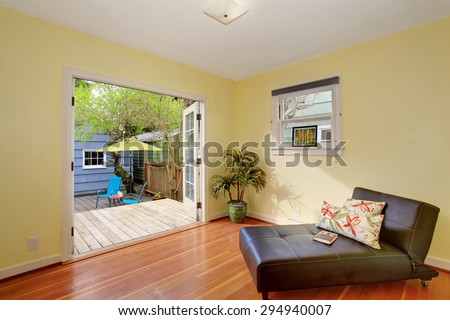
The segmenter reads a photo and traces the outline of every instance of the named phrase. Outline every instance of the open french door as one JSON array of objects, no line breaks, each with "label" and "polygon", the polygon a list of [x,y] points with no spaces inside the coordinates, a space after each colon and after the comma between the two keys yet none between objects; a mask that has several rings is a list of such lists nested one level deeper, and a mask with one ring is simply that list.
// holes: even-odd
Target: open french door
[{"label": "open french door", "polygon": [[201,165],[200,152],[201,124],[200,117],[201,102],[196,102],[184,110],[183,115],[183,156],[184,160],[183,175],[183,202],[186,212],[197,220],[200,220],[199,211],[201,207],[200,196],[200,163]]}]

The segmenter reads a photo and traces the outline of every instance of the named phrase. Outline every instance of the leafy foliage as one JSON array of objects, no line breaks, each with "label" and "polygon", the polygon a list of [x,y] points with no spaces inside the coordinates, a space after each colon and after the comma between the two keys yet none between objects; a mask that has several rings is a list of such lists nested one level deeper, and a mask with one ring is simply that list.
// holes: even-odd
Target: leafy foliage
[{"label": "leafy foliage", "polygon": [[[107,134],[109,138],[108,146],[122,139],[130,138],[146,132],[160,132],[160,142],[164,147],[165,154],[164,159],[168,162],[169,178],[169,183],[171,189],[177,190],[179,186],[179,181],[171,181],[171,173],[180,163],[178,152],[182,123],[182,113],[184,109],[191,101],[186,99],[139,90],[116,86],[108,84],[76,79],[75,86],[75,134],[77,141],[90,141],[96,133]],[[120,162],[121,154],[110,152],[111,160],[115,168],[115,174],[122,177],[124,184],[128,187],[130,180],[130,175],[122,166]]]},{"label": "leafy foliage", "polygon": [[[256,192],[260,192],[266,185],[266,172],[258,166],[260,160],[258,154],[247,150],[245,147],[241,149],[234,149],[225,151],[223,156],[226,174],[224,175],[214,175],[210,181],[210,189],[213,196],[216,199],[223,195],[224,196],[228,196],[230,202],[244,202],[244,194],[247,188],[252,187],[254,188]],[[233,197],[233,189],[235,193]]]},{"label": "leafy foliage", "polygon": [[75,91],[76,97],[75,120],[75,133],[78,140],[83,141],[89,141],[97,133],[103,133],[109,135],[111,144],[116,142],[121,138],[129,138],[145,132],[158,131],[171,132],[181,127],[182,111],[187,103],[185,99],[138,90],[101,83],[85,81],[77,79]]}]

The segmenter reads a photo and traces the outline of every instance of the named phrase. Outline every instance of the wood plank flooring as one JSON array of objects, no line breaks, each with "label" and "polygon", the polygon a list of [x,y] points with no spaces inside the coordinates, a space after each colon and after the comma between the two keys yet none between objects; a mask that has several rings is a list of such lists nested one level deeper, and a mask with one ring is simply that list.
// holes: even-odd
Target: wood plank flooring
[{"label": "wood plank flooring", "polygon": [[[267,225],[267,223],[247,218],[243,225],[233,224],[227,219],[221,219],[186,230],[69,264],[50,267],[0,282],[0,299],[136,299],[218,299],[260,299],[239,249],[238,240],[238,232],[241,227],[251,225]],[[430,282],[428,288],[421,287],[419,280],[401,281],[310,289],[271,293],[271,299],[389,299],[450,299],[450,277],[448,272],[441,271],[439,276]]]},{"label": "wood plank flooring", "polygon": [[197,223],[193,217],[188,216],[183,207],[182,203],[169,199],[163,199],[163,200],[144,202],[137,204],[92,210],[79,212],[75,212],[74,217],[74,249],[75,255],[82,254],[143,237],[158,234]]}]

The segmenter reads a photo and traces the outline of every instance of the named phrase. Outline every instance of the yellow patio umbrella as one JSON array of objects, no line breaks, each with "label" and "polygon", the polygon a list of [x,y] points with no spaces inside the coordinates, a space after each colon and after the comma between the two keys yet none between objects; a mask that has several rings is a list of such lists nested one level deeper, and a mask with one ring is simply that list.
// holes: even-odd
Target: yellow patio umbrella
[{"label": "yellow patio umbrella", "polygon": [[126,139],[121,141],[97,150],[95,151],[100,152],[114,152],[135,151],[161,151],[162,149],[158,147],[154,146],[141,142],[136,139],[130,138],[131,139]]},{"label": "yellow patio umbrella", "polygon": [[[147,144],[139,141],[135,138],[129,138],[105,147],[95,151],[100,152],[115,152],[136,151],[161,151],[162,149],[158,147]],[[131,177],[130,192],[131,192],[133,180],[133,171],[132,167],[131,152],[130,153],[130,171]],[[144,152],[144,161],[147,154]]]}]

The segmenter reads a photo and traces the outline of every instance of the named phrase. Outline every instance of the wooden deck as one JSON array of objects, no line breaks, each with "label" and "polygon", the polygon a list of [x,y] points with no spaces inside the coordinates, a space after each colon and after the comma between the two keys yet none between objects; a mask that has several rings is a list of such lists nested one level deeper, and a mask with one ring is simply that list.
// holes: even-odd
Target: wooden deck
[{"label": "wooden deck", "polygon": [[[74,255],[89,253],[107,247],[127,242],[133,240],[166,232],[194,224],[198,223],[195,219],[187,215],[183,207],[182,203],[169,199],[143,202],[137,204],[113,207],[108,207],[105,203],[101,203],[104,208],[75,212],[74,217]],[[95,209],[95,198],[94,203],[90,207]]]},{"label": "wooden deck", "polygon": [[[85,195],[83,196],[76,196],[74,199],[74,212],[80,212],[93,210],[98,209],[102,209],[107,208],[109,207],[109,203],[107,199],[99,199],[98,204],[98,208],[96,208],[96,195]],[[149,194],[148,193],[144,193],[142,197],[141,202],[153,201],[153,197]]]}]

